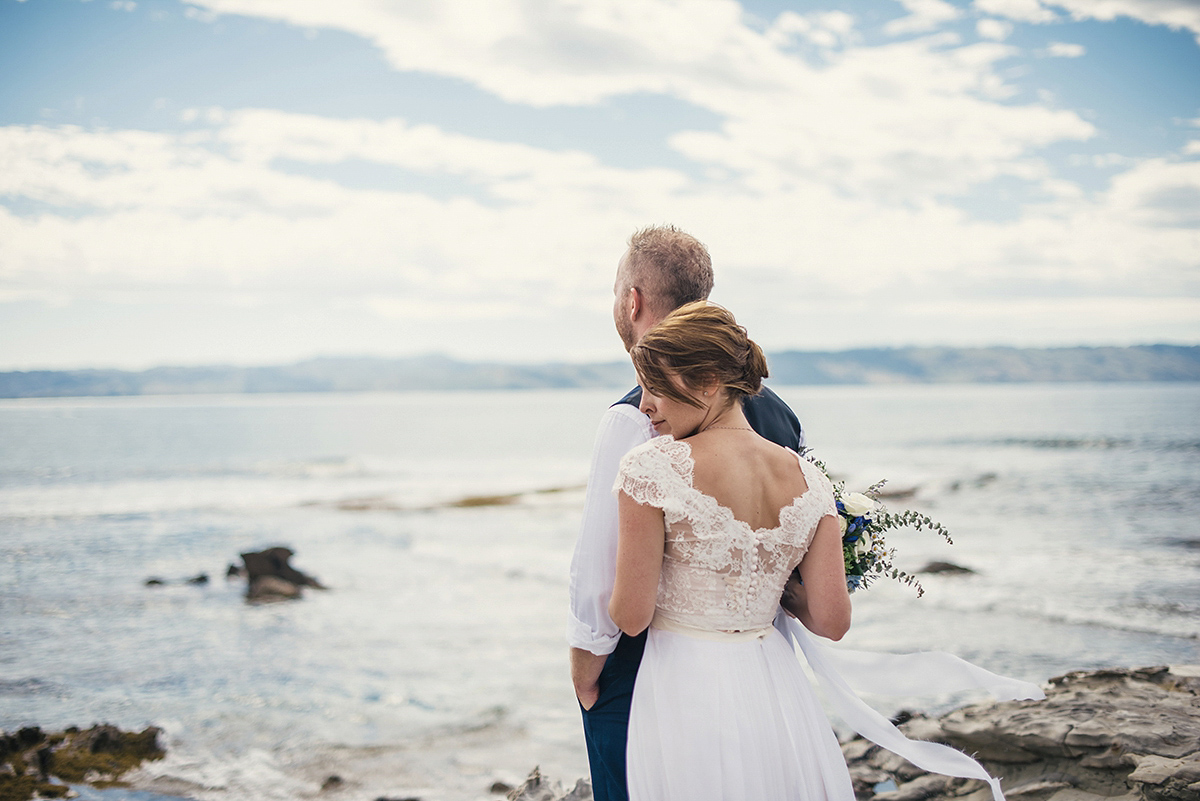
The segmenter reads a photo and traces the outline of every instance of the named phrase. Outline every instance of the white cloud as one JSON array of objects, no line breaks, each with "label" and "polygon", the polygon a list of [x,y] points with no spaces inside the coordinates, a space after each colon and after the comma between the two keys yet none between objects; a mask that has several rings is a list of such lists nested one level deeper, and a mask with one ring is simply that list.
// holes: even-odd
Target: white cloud
[{"label": "white cloud", "polygon": [[787,47],[793,44],[798,37],[824,48],[832,48],[852,40],[854,36],[855,21],[853,16],[841,11],[819,12],[804,16],[792,11],[785,11],[780,14],[766,32],[766,38],[772,44],[778,47]]},{"label": "white cloud", "polygon": [[[997,103],[1013,93],[995,67],[1017,51],[993,42],[957,47],[954,35],[944,34],[878,47],[850,47],[829,53],[828,63],[818,69],[785,49],[790,38],[822,32],[844,43],[853,35],[853,18],[843,13],[783,14],[764,33],[747,28],[740,5],[728,0],[706,0],[681,5],[647,0],[597,0],[584,4],[529,5],[515,0],[494,0],[481,12],[478,4],[462,0],[421,7],[348,0],[335,6],[314,0],[193,0],[216,11],[282,19],[301,27],[325,25],[356,33],[376,43],[396,67],[459,77],[506,100],[532,105],[581,104],[631,92],[667,93],[715,113],[725,120],[718,132],[680,132],[670,144],[692,160],[738,175],[745,185],[763,189],[816,179],[844,191],[912,202],[936,193],[955,192],[1003,174],[1026,174],[1036,169],[1029,152],[1054,141],[1090,138],[1094,128],[1071,112]],[[939,0],[908,4],[916,17],[946,20],[961,12]]]},{"label": "white cloud", "polygon": [[1052,42],[1047,47],[1045,53],[1050,57],[1073,58],[1082,57],[1086,51],[1082,45],[1072,43]]},{"label": "white cloud", "polygon": [[1200,4],[1193,0],[974,0],[973,7],[979,11],[1020,21],[1035,23],[1048,23],[1060,21],[1061,17],[1052,9],[1063,9],[1075,20],[1092,19],[1110,21],[1120,17],[1127,17],[1151,25],[1162,25],[1175,30],[1188,30],[1195,34],[1200,44]]},{"label": "white cloud", "polygon": [[973,7],[982,12],[1025,22],[1038,23],[1047,23],[1054,22],[1059,19],[1058,15],[1044,6],[1039,0],[974,0]]},{"label": "white cloud", "polygon": [[[651,221],[673,221],[708,242],[720,267],[717,298],[733,302],[762,325],[764,342],[776,347],[803,344],[783,321],[817,317],[842,338],[847,308],[900,308],[891,319],[920,327],[914,308],[937,319],[992,319],[998,341],[1028,307],[1071,293],[1112,302],[1143,297],[1132,331],[1153,326],[1153,300],[1190,293],[1200,242],[1188,205],[1200,182],[1190,161],[1120,162],[1110,190],[1095,196],[1056,176],[1038,152],[1049,144],[1089,140],[1096,129],[1075,112],[1014,101],[1003,74],[1016,49],[997,40],[963,45],[951,32],[864,47],[848,14],[783,14],[762,32],[749,29],[736,3],[596,2],[535,8],[514,0],[387,5],[361,0],[330,4],[313,0],[205,0],[198,10],[262,16],[309,28],[335,27],[368,38],[399,68],[455,77],[511,102],[537,106],[592,103],[633,92],[668,94],[711,111],[721,119],[717,130],[675,132],[668,145],[703,168],[699,179],[671,169],[618,169],[587,153],[485,139],[403,120],[332,119],[263,109],[192,109],[182,114],[193,128],[179,134],[24,125],[0,128],[0,195],[26,204],[20,213],[0,207],[0,296],[75,298],[89,293],[212,292],[231,303],[297,296],[397,322],[421,315],[425,328],[406,331],[414,349],[437,348],[437,320],[454,318],[461,336],[502,348],[490,325],[519,309],[530,319],[595,319],[609,342],[605,306],[613,265],[630,231]],[[974,220],[954,204],[1000,178],[1019,179],[1045,200],[1006,223]],[[354,162],[392,173],[394,182],[363,190],[325,177]],[[575,334],[537,338],[535,358],[570,354]],[[818,67],[788,49],[801,39],[827,49]],[[1055,324],[1086,328],[1099,300]],[[1033,14],[1026,3],[988,1],[1013,13]],[[895,341],[866,327],[856,341]],[[913,4],[910,10],[936,16],[935,5]]]},{"label": "white cloud", "polygon": [[985,18],[978,21],[976,25],[977,32],[980,37],[1000,41],[1006,39],[1011,35],[1013,28],[1012,24],[1004,21],[990,18]]},{"label": "white cloud", "polygon": [[[1027,179],[1041,182],[1050,200],[1012,223],[981,223],[934,199],[899,206],[843,192],[819,172],[794,172],[787,181],[708,184],[669,170],[623,170],[604,166],[588,155],[478,139],[397,120],[336,120],[264,110],[230,111],[213,130],[179,134],[31,126],[0,127],[0,194],[86,212],[15,215],[0,209],[0,292],[34,288],[48,296],[79,297],[99,293],[218,293],[232,303],[303,297],[400,324],[420,316],[422,329],[405,341],[435,348],[449,326],[482,343],[494,321],[555,313],[596,320],[602,333],[612,268],[628,232],[649,221],[670,220],[703,237],[719,263],[718,298],[744,308],[771,347],[803,345],[776,321],[814,314],[834,326],[845,308],[878,304],[899,309],[927,308],[961,316],[975,307],[1000,321],[1007,303],[1015,315],[1046,286],[1088,296],[1144,296],[1148,279],[1163,298],[1184,294],[1200,243],[1188,202],[1200,188],[1200,162],[1145,161],[1119,175],[1110,191],[1094,199],[1028,165]],[[327,180],[280,172],[276,159],[320,166],[358,159],[433,176],[454,176],[476,185],[479,197],[432,198],[399,185],[391,191],[352,189]],[[568,356],[577,342],[566,332],[529,358]],[[951,131],[948,141],[984,135],[986,119],[968,131]],[[813,298],[835,298],[837,309],[812,309]],[[1007,298],[1014,286],[1026,288],[1023,299]],[[761,275],[769,275],[771,292],[761,293]]]},{"label": "white cloud", "polygon": [[890,35],[898,35],[931,31],[962,16],[962,10],[944,0],[896,0],[909,12],[908,16],[891,21],[885,25],[884,32]]},{"label": "white cloud", "polygon": [[1183,152],[1187,155],[1195,155],[1200,154],[1200,140],[1190,140],[1185,146]]},{"label": "white cloud", "polygon": [[1087,155],[1077,154],[1070,157],[1067,162],[1073,166],[1092,166],[1103,169],[1115,167],[1128,167],[1138,164],[1138,159],[1116,153]]},{"label": "white cloud", "polygon": [[1163,25],[1175,30],[1189,30],[1198,37],[1196,42],[1200,43],[1200,4],[1193,0],[1052,0],[1053,4],[1069,11],[1074,19],[1094,19],[1108,21],[1124,16],[1152,25]]}]

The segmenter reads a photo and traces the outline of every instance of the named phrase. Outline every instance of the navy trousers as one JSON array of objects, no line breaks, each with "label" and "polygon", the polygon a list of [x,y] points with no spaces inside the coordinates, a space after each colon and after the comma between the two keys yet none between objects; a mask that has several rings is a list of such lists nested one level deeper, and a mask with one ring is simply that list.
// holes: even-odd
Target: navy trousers
[{"label": "navy trousers", "polygon": [[628,801],[626,778],[626,748],[633,687],[646,642],[646,631],[633,638],[622,634],[614,651],[609,655],[599,678],[599,699],[588,711],[581,709],[595,801]]}]

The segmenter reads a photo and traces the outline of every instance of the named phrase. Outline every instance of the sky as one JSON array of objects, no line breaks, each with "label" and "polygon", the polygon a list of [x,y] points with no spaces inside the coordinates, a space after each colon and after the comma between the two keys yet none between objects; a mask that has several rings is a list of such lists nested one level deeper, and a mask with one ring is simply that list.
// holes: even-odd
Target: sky
[{"label": "sky", "polygon": [[611,321],[613,275],[631,233],[644,225],[673,223],[709,246],[717,278],[712,299],[729,307],[766,350],[911,346],[1200,344],[1200,0],[744,0],[89,0],[0,0],[0,369],[141,368],[162,364],[278,364],[319,356],[401,356],[440,352],[460,359],[516,362],[617,360],[624,356]]}]

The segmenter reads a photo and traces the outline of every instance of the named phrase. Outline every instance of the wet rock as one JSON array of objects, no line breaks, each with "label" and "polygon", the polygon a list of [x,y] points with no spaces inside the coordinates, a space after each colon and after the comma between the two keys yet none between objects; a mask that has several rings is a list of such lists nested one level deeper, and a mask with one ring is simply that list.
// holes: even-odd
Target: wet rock
[{"label": "wet rock", "polygon": [[246,596],[248,601],[263,602],[296,599],[301,597],[301,588],[295,584],[274,576],[261,576],[249,583]]},{"label": "wet rock", "polygon": [[[993,775],[1000,777],[1007,796],[1024,801],[1093,801],[1118,797],[1123,801],[1197,801],[1200,797],[1200,665],[1072,672],[1051,680],[1045,701],[994,702],[965,707],[935,719],[917,715],[901,727],[910,737],[948,743],[976,756]],[[984,783],[931,776],[889,752],[855,738],[842,746],[859,797],[890,801],[970,801],[991,799]],[[882,773],[895,780],[898,789],[875,795],[870,783]]]},{"label": "wet rock", "polygon": [[84,731],[73,727],[62,732],[46,734],[38,727],[26,727],[11,735],[0,732],[0,801],[23,801],[35,797],[65,797],[70,790],[65,783],[111,783],[146,760],[161,759],[165,754],[156,741],[161,731],[153,726],[141,732],[126,732],[109,725],[98,725]]},{"label": "wet rock", "polygon": [[942,561],[932,561],[927,564],[916,572],[923,574],[974,574],[977,572],[972,569],[951,563]]},{"label": "wet rock", "polygon": [[201,573],[193,577],[186,579],[186,584],[203,585],[209,583],[209,576],[205,573]]},{"label": "wet rock", "polygon": [[344,786],[344,780],[338,775],[334,774],[327,777],[323,782],[321,786],[321,791],[327,791],[339,789]]},{"label": "wet rock", "polygon": [[230,563],[227,568],[226,574],[226,578],[230,579],[243,577],[244,573],[242,568],[234,564]]},{"label": "wet rock", "polygon": [[514,787],[506,782],[500,781],[496,781],[489,787],[489,792],[493,794],[506,794],[512,791]]},{"label": "wet rock", "polygon": [[323,585],[316,579],[297,570],[288,563],[294,552],[287,548],[276,546],[259,552],[247,552],[240,555],[244,563],[246,576],[251,584],[260,577],[269,576],[279,578],[299,587],[308,587],[324,589]]},{"label": "wet rock", "polygon": [[144,586],[150,587],[155,586],[161,586],[165,585],[165,581],[159,578],[155,577],[151,577],[144,581]]}]

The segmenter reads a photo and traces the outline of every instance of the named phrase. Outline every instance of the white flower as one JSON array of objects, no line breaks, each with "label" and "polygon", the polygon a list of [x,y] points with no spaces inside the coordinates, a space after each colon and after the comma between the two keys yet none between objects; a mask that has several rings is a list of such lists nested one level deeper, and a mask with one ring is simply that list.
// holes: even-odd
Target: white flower
[{"label": "white flower", "polygon": [[871,549],[872,542],[870,536],[864,531],[859,532],[859,539],[854,545],[855,556],[860,557]]},{"label": "white flower", "polygon": [[845,537],[847,530],[848,526],[848,522],[844,516],[838,514],[837,519],[839,524],[841,537]]},{"label": "white flower", "polygon": [[847,495],[841,499],[846,512],[853,517],[860,517],[868,514],[875,510],[875,502],[869,497],[862,493],[855,492]]}]

